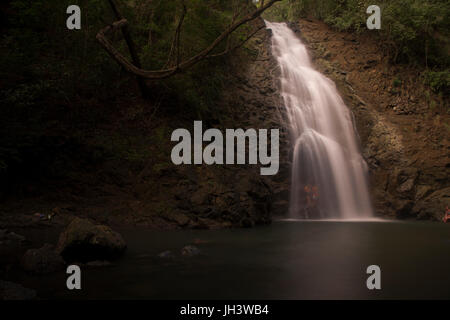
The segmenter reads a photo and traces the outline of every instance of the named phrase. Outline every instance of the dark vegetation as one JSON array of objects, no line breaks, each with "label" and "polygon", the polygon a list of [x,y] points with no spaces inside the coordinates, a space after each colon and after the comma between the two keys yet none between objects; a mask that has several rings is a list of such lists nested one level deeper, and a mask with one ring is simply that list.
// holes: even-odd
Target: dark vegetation
[{"label": "dark vegetation", "polygon": [[366,0],[287,0],[274,6],[267,14],[268,18],[282,21],[295,20],[301,17],[310,17],[322,20],[336,29],[360,33],[367,32],[366,23],[368,16],[366,9],[371,5],[376,4],[380,6],[382,13],[382,29],[370,33],[379,44],[381,48],[390,58],[393,63],[406,63],[423,71],[422,75],[423,81],[439,94],[448,96],[450,88],[450,60],[449,56],[450,44],[450,2],[446,0],[383,0],[375,2]]},{"label": "dark vegetation", "polygon": [[[223,113],[216,103],[227,84],[230,55],[224,55],[201,61],[196,65],[168,79],[146,82],[150,97],[142,99],[135,77],[118,65],[98,43],[96,36],[101,29],[117,20],[107,0],[7,0],[0,4],[1,37],[0,44],[0,197],[10,194],[33,195],[37,192],[57,190],[63,185],[96,185],[94,178],[117,184],[129,170],[140,175],[149,164],[156,171],[166,170],[167,155],[163,150],[169,143],[171,127],[199,118],[214,126]],[[408,64],[422,73],[422,80],[445,101],[448,96],[450,80],[449,41],[449,1],[440,0],[411,0],[383,1],[376,3],[382,7],[382,30],[369,33],[394,64]],[[128,20],[128,27],[136,46],[143,70],[160,70],[176,64],[178,54],[174,41],[183,6],[181,0],[116,0],[121,14]],[[241,17],[256,8],[251,0],[190,0],[185,2],[187,10],[180,36],[180,60],[188,59],[209,45],[228,27],[237,13]],[[372,2],[359,0],[282,0],[265,13],[267,19],[286,21],[306,17],[320,18],[339,30],[365,33],[366,9]],[[214,50],[214,54],[223,52],[229,44],[240,44],[255,29],[250,23],[242,26]],[[66,30],[66,7],[71,4],[78,4],[82,9],[82,29],[77,31]],[[125,57],[130,57],[127,45],[120,30],[115,30],[107,36]],[[255,54],[253,46],[243,44],[232,56],[250,57]],[[393,82],[393,88],[401,87],[403,79]]]},{"label": "dark vegetation", "polygon": [[[105,160],[125,162],[128,168],[140,171],[149,157],[147,145],[168,144],[166,129],[159,122],[157,130],[149,134],[149,130],[155,129],[157,120],[176,113],[178,119],[208,119],[220,117],[221,110],[217,110],[215,101],[219,99],[227,71],[227,55],[203,60],[193,67],[169,79],[147,82],[150,97],[142,101],[134,76],[130,75],[111,58],[95,39],[101,29],[117,20],[107,0],[9,0],[0,5],[2,35],[0,42],[1,85],[0,90],[0,194],[18,193],[22,194],[33,193],[31,185],[22,183],[47,179],[78,182],[81,178],[80,172],[95,171]],[[128,26],[144,69],[160,70],[176,63],[178,53],[174,48],[174,39],[182,9],[182,2],[178,0],[115,1],[121,13],[128,21]],[[186,2],[187,11],[180,36],[180,59],[187,59],[206,47],[236,18],[256,9],[250,0],[191,0]],[[82,9],[82,30],[70,31],[66,29],[66,7],[77,3]],[[223,52],[227,45],[241,43],[252,29],[251,24],[245,24],[216,48],[214,53]],[[119,29],[108,37],[124,56],[128,56],[128,48]],[[241,54],[251,55],[252,51],[244,45],[240,50]],[[58,188],[58,184],[45,184],[54,188]]]}]

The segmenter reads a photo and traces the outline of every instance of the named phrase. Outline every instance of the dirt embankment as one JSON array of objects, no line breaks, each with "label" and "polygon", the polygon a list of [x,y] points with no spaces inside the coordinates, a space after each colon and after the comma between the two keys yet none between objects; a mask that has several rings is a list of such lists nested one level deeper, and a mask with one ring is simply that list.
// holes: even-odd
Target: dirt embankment
[{"label": "dirt embankment", "polygon": [[405,65],[392,65],[372,36],[366,33],[359,35],[335,31],[322,22],[311,20],[302,20],[291,26],[308,45],[317,68],[329,77],[334,80],[345,101],[354,113],[364,155],[369,165],[373,199],[377,215],[402,218],[441,219],[450,203],[450,146],[449,142],[450,120],[448,112],[448,101],[435,95],[425,86],[418,70]]}]

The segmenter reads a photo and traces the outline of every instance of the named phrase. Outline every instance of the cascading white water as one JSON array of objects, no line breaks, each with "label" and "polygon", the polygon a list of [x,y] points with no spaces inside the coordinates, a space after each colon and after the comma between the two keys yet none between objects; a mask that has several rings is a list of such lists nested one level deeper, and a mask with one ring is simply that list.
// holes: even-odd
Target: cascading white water
[{"label": "cascading white water", "polygon": [[301,217],[315,219],[333,218],[348,219],[368,218],[372,216],[372,211],[367,180],[368,167],[359,150],[352,115],[344,103],[332,81],[312,68],[306,47],[289,27],[284,23],[271,23],[266,21],[267,28],[272,29],[272,53],[278,61],[281,72],[281,92],[288,117],[291,136],[294,143],[293,149],[290,212],[291,217]]}]

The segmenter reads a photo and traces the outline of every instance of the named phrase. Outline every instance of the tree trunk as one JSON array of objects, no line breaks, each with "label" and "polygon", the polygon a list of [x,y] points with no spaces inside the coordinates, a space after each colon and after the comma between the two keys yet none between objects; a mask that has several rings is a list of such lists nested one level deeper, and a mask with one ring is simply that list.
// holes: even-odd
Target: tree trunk
[{"label": "tree trunk", "polygon": [[[127,24],[121,28],[123,36],[127,44],[133,64],[140,68],[142,67],[139,57],[137,53],[136,47],[130,33]],[[137,75],[136,77],[140,92],[143,98],[149,98],[150,96],[149,90],[147,86],[143,77]],[[108,0],[116,19],[121,21],[123,18],[113,0]]]}]

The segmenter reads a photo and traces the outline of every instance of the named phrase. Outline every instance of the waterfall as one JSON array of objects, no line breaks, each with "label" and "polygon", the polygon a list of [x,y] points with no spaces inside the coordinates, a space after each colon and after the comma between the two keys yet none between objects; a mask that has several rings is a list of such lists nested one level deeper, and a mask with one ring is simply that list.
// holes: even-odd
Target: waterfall
[{"label": "waterfall", "polygon": [[306,47],[290,28],[284,23],[271,23],[266,21],[267,28],[272,29],[272,53],[277,60],[280,68],[281,95],[284,101],[293,146],[290,205],[290,216],[294,218],[321,219],[351,219],[368,218],[372,216],[372,211],[367,179],[368,167],[360,152],[351,113],[340,96],[333,81],[324,76],[313,68]]}]

